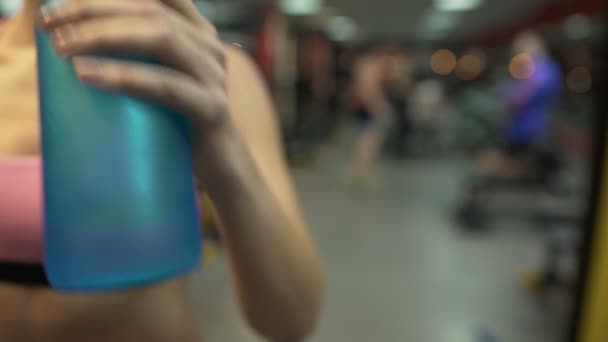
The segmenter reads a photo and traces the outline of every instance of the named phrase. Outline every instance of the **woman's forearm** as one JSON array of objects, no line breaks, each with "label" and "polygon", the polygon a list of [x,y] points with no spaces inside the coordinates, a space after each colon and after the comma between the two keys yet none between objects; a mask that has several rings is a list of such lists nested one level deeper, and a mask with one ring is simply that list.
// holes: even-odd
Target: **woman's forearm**
[{"label": "woman's forearm", "polygon": [[323,295],[324,283],[322,267],[316,250],[302,219],[290,216],[260,174],[252,159],[238,139],[215,139],[224,142],[220,150],[225,152],[222,159],[212,171],[202,177],[209,179],[207,189],[218,213],[241,305],[251,325],[262,334],[274,341],[297,341],[311,332],[318,318]]}]

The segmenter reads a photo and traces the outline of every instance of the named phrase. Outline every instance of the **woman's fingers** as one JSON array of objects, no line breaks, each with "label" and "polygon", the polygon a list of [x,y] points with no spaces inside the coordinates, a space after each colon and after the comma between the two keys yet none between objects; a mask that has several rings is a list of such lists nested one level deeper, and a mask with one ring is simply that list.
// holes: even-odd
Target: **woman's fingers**
[{"label": "woman's fingers", "polygon": [[55,47],[59,54],[66,56],[87,55],[104,55],[119,54],[123,56],[144,56],[149,60],[155,59],[159,62],[185,72],[198,79],[202,80],[209,75],[201,63],[201,48],[191,39],[175,30],[174,26],[162,19],[156,17],[138,16],[115,16],[111,17],[102,17],[65,25],[56,28],[51,34]]},{"label": "woman's fingers", "polygon": [[217,33],[214,26],[205,18],[199,13],[197,8],[191,0],[98,0],[94,1],[88,0],[70,0],[63,2],[50,4],[42,7],[40,11],[40,21],[42,26],[46,28],[50,28],[70,22],[84,20],[99,16],[122,15],[164,15],[168,13],[174,14],[181,20],[197,27],[197,33]]},{"label": "woman's fingers", "polygon": [[[200,128],[225,122],[227,108],[225,52],[213,25],[200,15],[191,0],[68,0],[62,5],[43,8],[41,12],[42,27],[50,33],[58,53],[64,56],[73,58],[76,71],[83,81],[97,87],[163,104],[189,117]],[[115,60],[108,57],[127,57],[127,60]],[[140,59],[153,63],[140,63]]]},{"label": "woman's fingers", "polygon": [[64,3],[47,5],[41,8],[40,20],[42,28],[50,31],[62,26],[101,17],[114,16],[143,16],[157,20],[165,20],[172,25],[186,33],[192,40],[199,40],[203,33],[201,28],[192,24],[188,20],[173,9],[168,7],[158,0],[99,0],[95,1],[85,0],[73,0]]},{"label": "woman's fingers", "polygon": [[161,62],[192,75],[201,81],[223,75],[217,73],[223,71],[224,62],[224,47],[214,34],[204,34],[198,26],[192,24],[177,12],[157,0],[100,0],[96,1],[82,0],[72,0],[52,10],[46,10],[47,15],[43,15],[44,28],[50,31],[54,39],[56,48],[59,53],[66,56],[89,54],[108,54],[132,55],[152,57]]},{"label": "woman's fingers", "polygon": [[176,111],[185,115],[196,123],[205,126],[218,124],[226,120],[227,96],[222,83],[211,86],[205,86],[185,74],[163,66],[142,64],[132,62],[92,57],[74,57],[75,70],[82,81],[95,87],[132,96],[164,105]]},{"label": "woman's fingers", "polygon": [[50,29],[71,22],[75,22],[101,16],[122,15],[149,15],[153,13],[158,5],[157,1],[143,0],[117,1],[113,0],[82,1],[81,0],[73,0],[64,2],[57,2],[41,7],[40,12],[40,23],[43,28]]},{"label": "woman's fingers", "polygon": [[123,51],[125,54],[132,53],[140,54],[154,49],[158,52],[164,52],[168,53],[167,49],[173,48],[177,37],[173,37],[167,24],[154,18],[139,16],[114,16],[96,18],[80,22],[70,23],[57,27],[50,33],[56,48],[59,53],[65,56],[88,53],[111,53],[117,50]]}]

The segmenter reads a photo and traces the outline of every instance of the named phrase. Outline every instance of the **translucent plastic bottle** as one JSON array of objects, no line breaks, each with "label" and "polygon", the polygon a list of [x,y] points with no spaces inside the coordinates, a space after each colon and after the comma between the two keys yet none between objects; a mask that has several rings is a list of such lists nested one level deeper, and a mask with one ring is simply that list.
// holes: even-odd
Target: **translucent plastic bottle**
[{"label": "translucent plastic bottle", "polygon": [[71,62],[57,55],[47,34],[37,29],[38,64],[42,137],[45,228],[45,267],[52,286],[59,291],[76,292],[104,291],[144,286],[186,273],[199,265],[202,241],[200,222],[192,171],[189,124],[183,117],[163,107],[116,94],[101,91],[85,85],[78,79]]}]

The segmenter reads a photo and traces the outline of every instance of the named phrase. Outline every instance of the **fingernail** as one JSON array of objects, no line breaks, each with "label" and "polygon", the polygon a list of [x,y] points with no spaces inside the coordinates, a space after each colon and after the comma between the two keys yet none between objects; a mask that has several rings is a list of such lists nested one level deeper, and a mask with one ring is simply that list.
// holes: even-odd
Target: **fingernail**
[{"label": "fingernail", "polygon": [[43,23],[48,23],[50,22],[57,17],[57,15],[60,11],[60,10],[63,5],[62,3],[58,2],[53,2],[55,3],[48,4],[41,7],[39,13],[40,11],[40,18]]},{"label": "fingernail", "polygon": [[87,57],[73,57],[73,63],[78,74],[82,77],[86,77],[90,75],[95,74],[100,68],[100,64],[95,58]]},{"label": "fingernail", "polygon": [[65,39],[63,34],[62,34],[61,30],[53,30],[55,31],[51,32],[51,37],[55,45],[61,47],[66,45]]},{"label": "fingernail", "polygon": [[66,46],[69,44],[74,42],[77,38],[77,34],[76,30],[73,25],[67,25],[57,29],[52,32],[52,37],[56,45],[61,48]]},{"label": "fingernail", "polygon": [[103,86],[100,76],[102,75],[101,64],[96,58],[92,57],[74,57],[72,61],[77,75],[80,80],[88,84],[100,86]]}]

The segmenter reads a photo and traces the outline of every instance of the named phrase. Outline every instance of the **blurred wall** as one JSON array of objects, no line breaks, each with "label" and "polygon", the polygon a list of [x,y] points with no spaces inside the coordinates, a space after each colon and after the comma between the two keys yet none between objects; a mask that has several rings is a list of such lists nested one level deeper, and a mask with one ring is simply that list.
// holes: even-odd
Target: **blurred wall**
[{"label": "blurred wall", "polygon": [[578,342],[603,342],[608,341],[608,148],[604,157],[604,161],[600,199],[597,210],[598,215],[597,226],[593,237],[591,261],[589,277],[587,283],[586,296],[583,303],[584,307],[580,333]]}]

